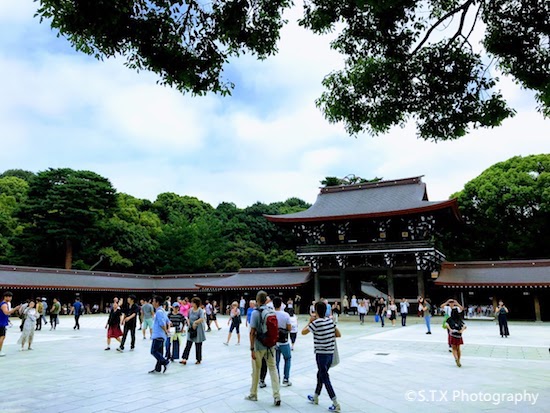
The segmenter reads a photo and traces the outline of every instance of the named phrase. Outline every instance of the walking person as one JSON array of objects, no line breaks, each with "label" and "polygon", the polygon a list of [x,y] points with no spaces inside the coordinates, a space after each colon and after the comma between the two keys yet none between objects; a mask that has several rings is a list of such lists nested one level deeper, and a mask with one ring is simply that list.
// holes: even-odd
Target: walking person
[{"label": "walking person", "polygon": [[61,311],[61,304],[56,297],[55,299],[54,297],[52,307],[50,311],[50,331],[52,330],[56,330],[56,328],[59,323],[59,318],[58,318]]},{"label": "walking person", "polygon": [[300,314],[301,304],[301,296],[297,294],[294,299],[294,311],[296,315],[298,315]]},{"label": "walking person", "polygon": [[26,343],[28,343],[28,350],[33,350],[31,346],[33,341],[35,328],[36,328],[36,322],[40,315],[36,309],[36,304],[34,300],[30,300],[27,307],[24,311],[24,322],[23,326],[22,333],[17,343],[22,345],[20,351],[23,351]]},{"label": "walking person", "polygon": [[390,321],[391,319],[392,327],[395,327],[397,315],[397,306],[394,299],[392,299],[389,306],[390,318],[389,316]]},{"label": "walking person", "polygon": [[117,349],[118,352],[124,352],[124,346],[129,332],[131,335],[131,346],[130,351],[133,351],[135,347],[136,336],[136,329],[139,311],[139,308],[136,303],[136,296],[132,294],[128,296],[127,301],[127,305],[124,310],[124,317],[122,323],[124,327],[124,331],[122,341],[120,345]]},{"label": "walking person", "polygon": [[207,328],[206,332],[211,332],[211,329],[210,324],[212,320],[212,305],[207,299],[205,302],[205,306],[204,308],[206,316],[206,322]]},{"label": "walking person", "polygon": [[0,357],[4,357],[6,355],[2,350],[3,345],[6,335],[6,330],[9,325],[9,316],[19,310],[21,306],[19,305],[14,308],[10,309],[10,305],[13,297],[13,293],[9,291],[3,292],[3,298],[1,303],[0,301]]},{"label": "walking person", "polygon": [[497,314],[500,332],[501,338],[506,337],[506,339],[509,335],[509,332],[507,320],[507,315],[509,311],[505,305],[504,306],[503,300],[499,300],[498,306],[495,310],[495,314]]},{"label": "walking person", "polygon": [[243,296],[242,295],[239,302],[239,306],[240,314],[245,314],[245,308],[246,302]]},{"label": "walking person", "polygon": [[298,328],[298,319],[294,311],[294,309],[292,309],[288,311],[291,327],[290,333],[291,347],[291,351],[295,350],[294,349],[294,346],[297,338]]},{"label": "walking person", "polygon": [[205,313],[201,306],[201,299],[197,297],[193,297],[191,301],[192,308],[189,311],[189,326],[187,336],[187,343],[180,363],[185,365],[187,363],[192,345],[195,344],[196,360],[196,364],[201,364],[202,360],[202,344],[206,339],[204,324],[205,324]]},{"label": "walking person", "polygon": [[324,385],[333,404],[327,410],[337,412],[341,411],[335,392],[332,386],[328,372],[332,364],[336,345],[335,338],[341,336],[340,332],[331,319],[324,316],[326,310],[324,302],[318,302],[316,305],[316,315],[311,317],[308,324],[302,329],[302,334],[306,335],[311,332],[314,340],[314,349],[318,369],[317,376],[317,384],[313,395],[308,395],[308,400],[314,404],[318,404],[320,395]]},{"label": "walking person", "polygon": [[335,301],[333,305],[332,306],[332,313],[335,324],[338,324],[339,316],[341,313],[341,309],[340,305],[338,301]]},{"label": "walking person", "polygon": [[111,339],[115,338],[120,344],[123,333],[120,327],[122,320],[123,315],[117,303],[113,303],[105,328],[107,329],[107,346],[105,349],[106,351],[110,350]]},{"label": "walking person", "polygon": [[460,347],[463,343],[462,334],[467,327],[466,325],[460,316],[460,314],[457,308],[453,308],[451,312],[451,316],[447,319],[446,323],[446,327],[449,332],[450,342],[452,348],[452,352],[457,366],[461,368],[461,349]]},{"label": "walking person", "polygon": [[258,389],[261,375],[262,365],[265,361],[266,370],[269,370],[271,380],[274,402],[275,406],[281,406],[280,388],[278,375],[276,370],[274,348],[275,343],[268,340],[271,336],[270,328],[274,327],[273,322],[277,320],[273,310],[267,306],[267,293],[262,290],[258,292],[256,297],[257,309],[252,313],[250,325],[250,344],[252,371],[252,381],[249,395],[245,397],[246,400],[253,401],[257,401]]},{"label": "walking person", "polygon": [[278,324],[278,337],[276,347],[276,363],[278,375],[279,375],[279,381],[281,377],[279,367],[281,356],[284,358],[284,371],[282,385],[285,386],[291,386],[292,384],[289,380],[291,364],[291,358],[292,358],[289,340],[289,334],[292,328],[289,314],[281,309],[282,301],[280,297],[275,297],[273,301]]},{"label": "walking person", "polygon": [[418,298],[418,317],[422,317],[424,313],[423,314],[424,302],[424,298],[420,296]]},{"label": "walking person", "polygon": [[[451,316],[452,312],[452,311],[455,307],[460,314],[463,310],[463,307],[454,299],[448,299],[448,300],[440,305],[440,307],[443,311],[444,315],[444,320],[443,327],[446,328],[446,320]],[[448,337],[448,344],[449,352],[452,352],[451,338],[449,329],[448,331],[447,329]]]},{"label": "walking person", "polygon": [[366,307],[364,304],[364,300],[360,300],[358,303],[357,311],[359,315],[359,320],[361,325],[365,324],[364,323],[365,317],[367,313]]},{"label": "walking person", "polygon": [[251,319],[252,314],[253,312],[256,308],[256,301],[254,300],[250,300],[249,302],[249,306],[246,313],[246,319],[245,326],[248,327],[249,327]]},{"label": "walking person", "polygon": [[77,297],[73,305],[74,316],[75,320],[75,326],[72,328],[80,330],[80,326],[79,321],[80,317],[83,313],[84,307],[80,301],[80,298]]},{"label": "walking person", "polygon": [[380,297],[378,301],[377,299],[376,313],[379,317],[381,325],[381,327],[385,327],[384,320],[384,319],[386,315],[386,303],[383,297]]},{"label": "walking person", "polygon": [[41,319],[43,324],[46,325],[48,324],[46,317],[48,307],[47,300],[45,297],[42,297],[42,306]]},{"label": "walking person", "polygon": [[141,331],[143,327],[143,314],[141,310],[141,307],[145,304],[145,300],[143,299],[142,298],[139,302],[138,307],[139,327],[138,331]]},{"label": "walking person", "polygon": [[152,331],[154,320],[153,321],[155,310],[152,304],[143,300],[144,302],[141,307],[140,311],[142,315],[143,320],[142,329],[143,339],[146,339],[146,334],[148,327],[150,334],[150,338],[152,338]]},{"label": "walking person", "polygon": [[427,298],[423,300],[423,315],[424,317],[427,330],[426,334],[432,334],[431,331],[431,324],[430,326],[431,319],[431,315],[432,307],[429,299]]},{"label": "walking person", "polygon": [[354,315],[359,314],[357,313],[358,305],[358,301],[355,295],[352,295],[352,296],[350,304],[350,310],[353,314]]},{"label": "walking person", "polygon": [[212,302],[212,320],[216,326],[216,327],[218,331],[222,329],[221,328],[218,323],[217,318],[218,308],[217,303],[214,299]]},{"label": "walking person", "polygon": [[238,303],[235,301],[231,304],[230,317],[227,324],[231,326],[230,327],[228,335],[227,340],[224,345],[228,346],[231,338],[232,333],[235,328],[237,336],[237,341],[236,345],[240,345],[240,324],[242,323],[241,316],[241,311],[238,307]]},{"label": "walking person", "polygon": [[147,373],[153,374],[162,372],[165,373],[170,362],[170,360],[165,358],[163,355],[164,342],[170,337],[169,328],[170,322],[167,315],[162,306],[163,305],[163,301],[162,297],[155,295],[152,300],[152,304],[155,310],[155,315],[153,325],[152,337],[151,354],[156,360],[156,364],[154,369]]},{"label": "walking person", "polygon": [[410,304],[409,303],[405,298],[402,298],[400,305],[401,323],[403,327],[406,326],[406,321],[409,309]]},{"label": "walking person", "polygon": [[286,306],[285,311],[287,311],[294,308],[294,302],[292,298],[290,296],[287,301],[287,302]]},{"label": "walking person", "polygon": [[36,311],[38,315],[36,322],[35,330],[39,332],[42,328],[42,314],[44,307],[40,297],[36,297]]},{"label": "walking person", "polygon": [[349,302],[347,294],[346,296],[345,294],[342,300],[342,304],[343,312],[347,317],[349,314]]},{"label": "walking person", "polygon": [[172,361],[179,359],[180,346],[183,340],[182,334],[184,327],[186,321],[184,316],[180,313],[179,309],[180,305],[176,302],[172,306],[172,311],[168,317],[170,322],[170,337],[166,339],[165,348],[166,346],[166,358]]}]

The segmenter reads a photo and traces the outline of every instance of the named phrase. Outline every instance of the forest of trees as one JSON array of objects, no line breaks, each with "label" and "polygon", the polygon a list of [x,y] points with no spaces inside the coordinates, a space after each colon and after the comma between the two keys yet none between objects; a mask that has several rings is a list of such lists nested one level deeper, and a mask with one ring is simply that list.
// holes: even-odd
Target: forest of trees
[{"label": "forest of trees", "polygon": [[[21,170],[8,170],[0,175],[0,264],[103,270],[153,274],[164,273],[228,272],[250,267],[304,265],[295,253],[297,240],[290,231],[268,221],[263,214],[282,214],[301,211],[310,207],[305,201],[295,198],[270,204],[257,203],[241,210],[231,203],[222,202],[216,208],[194,197],[162,192],[154,202],[117,192],[108,179],[89,171],[78,171],[64,168],[33,173]],[[443,244],[448,260],[493,260],[550,257],[550,153],[523,157],[518,156],[492,166],[465,185],[463,190],[451,196],[457,198],[463,221],[461,225],[443,236]],[[368,180],[349,174],[346,178],[326,177],[321,183],[326,186],[351,184]]]},{"label": "forest of trees", "polygon": [[184,273],[234,271],[244,267],[283,266],[302,265],[295,253],[295,240],[291,233],[267,221],[262,214],[280,214],[300,211],[310,206],[298,198],[267,205],[259,202],[241,210],[231,203],[222,203],[216,208],[194,197],[163,193],[153,202],[117,192],[108,180],[92,172],[67,169],[50,169],[36,174],[21,170],[9,170],[0,175],[0,264],[7,264],[64,268],[108,270],[139,273]]}]

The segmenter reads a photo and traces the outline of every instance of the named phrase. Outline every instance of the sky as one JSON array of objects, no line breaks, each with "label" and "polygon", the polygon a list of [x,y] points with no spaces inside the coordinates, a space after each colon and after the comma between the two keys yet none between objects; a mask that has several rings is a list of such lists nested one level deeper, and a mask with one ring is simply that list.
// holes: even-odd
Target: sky
[{"label": "sky", "polygon": [[477,130],[456,141],[435,143],[418,140],[413,123],[376,137],[365,135],[350,137],[341,125],[330,125],[314,103],[323,91],[321,82],[325,75],[342,67],[344,58],[329,48],[330,38],[313,34],[299,27],[300,5],[288,13],[289,24],[283,29],[277,55],[261,62],[248,55],[232,61],[226,76],[237,85],[232,96],[191,97],[157,84],[155,75],[145,72],[137,73],[124,67],[122,58],[102,61],[73,51],[68,42],[34,17],[38,3],[28,0],[1,0],[0,8],[0,171],[17,168],[34,171],[63,167],[93,171],[110,179],[117,191],[152,200],[163,191],[194,196],[215,206],[222,202],[232,202],[242,208],[257,202],[270,203],[297,197],[314,203],[323,177],[353,174],[366,178],[380,177],[392,179],[423,175],[431,201],[446,199],[491,165],[517,155],[550,153],[550,122],[537,112],[533,93],[519,88],[511,79],[504,78],[499,87],[517,114],[498,128]]}]

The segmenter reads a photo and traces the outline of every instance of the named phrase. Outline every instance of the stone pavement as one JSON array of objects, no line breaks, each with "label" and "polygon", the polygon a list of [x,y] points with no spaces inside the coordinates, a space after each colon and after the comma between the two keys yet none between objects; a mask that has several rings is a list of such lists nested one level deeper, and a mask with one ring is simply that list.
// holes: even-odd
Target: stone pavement
[{"label": "stone pavement", "polygon": [[[35,335],[34,351],[19,352],[16,342],[19,336],[18,319],[12,319],[16,325],[9,329],[4,349],[8,356],[0,358],[0,374],[3,394],[0,409],[2,413],[27,412],[76,412],[171,412],[202,413],[265,412],[296,412],[311,413],[324,412],[331,403],[324,390],[318,406],[310,405],[305,398],[314,389],[316,372],[311,336],[299,336],[293,356],[291,374],[292,387],[281,388],[282,406],[273,407],[269,379],[267,389],[260,389],[258,402],[244,401],[250,385],[250,370],[248,337],[243,333],[243,345],[236,346],[234,336],[229,347],[222,345],[227,336],[226,318],[220,317],[223,330],[208,333],[203,352],[203,364],[194,365],[194,350],[189,365],[171,364],[166,374],[151,375],[146,373],[155,365],[150,353],[150,340],[143,340],[139,330],[135,352],[105,351],[105,315],[81,317],[81,331],[74,331],[72,317],[62,317],[57,331],[49,331],[49,325]],[[446,346],[446,333],[440,326],[441,318],[435,318],[432,324],[433,335],[425,335],[425,327],[417,317],[411,317],[408,327],[375,324],[370,315],[366,324],[361,327],[354,317],[343,317],[339,325],[343,335],[338,341],[341,363],[329,372],[343,412],[550,412],[550,325],[539,323],[510,323],[511,337],[502,339],[494,322],[486,321],[469,321],[463,348],[463,368],[457,368]],[[300,325],[304,325],[306,318],[300,318]]]}]

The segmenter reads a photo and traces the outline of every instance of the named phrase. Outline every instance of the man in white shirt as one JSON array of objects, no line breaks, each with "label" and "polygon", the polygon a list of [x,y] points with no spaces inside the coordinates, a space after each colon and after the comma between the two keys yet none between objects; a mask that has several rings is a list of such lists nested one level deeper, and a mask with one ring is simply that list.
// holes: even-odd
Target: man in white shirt
[{"label": "man in white shirt", "polygon": [[278,322],[279,334],[278,340],[276,346],[276,360],[277,370],[280,378],[279,362],[282,354],[284,361],[284,371],[282,385],[285,386],[291,386],[292,384],[289,380],[290,369],[291,365],[291,349],[289,339],[289,333],[292,327],[289,314],[282,309],[282,301],[280,297],[274,297],[273,303]]},{"label": "man in white shirt", "polygon": [[242,315],[246,314],[245,312],[245,308],[246,302],[243,296],[242,295],[239,302],[240,314]]}]

